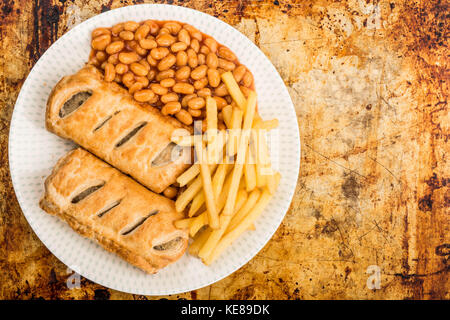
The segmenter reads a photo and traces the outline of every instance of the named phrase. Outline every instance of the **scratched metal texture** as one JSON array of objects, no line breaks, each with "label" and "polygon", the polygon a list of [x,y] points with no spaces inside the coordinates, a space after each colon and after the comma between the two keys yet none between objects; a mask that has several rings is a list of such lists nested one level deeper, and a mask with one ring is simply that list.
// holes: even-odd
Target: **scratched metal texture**
[{"label": "scratched metal texture", "polygon": [[[260,253],[244,267],[220,282],[192,292],[164,297],[149,297],[127,294],[105,288],[82,278],[80,288],[68,288],[66,283],[71,274],[40,242],[27,223],[15,197],[9,173],[7,145],[10,119],[19,90],[31,68],[50,45],[73,26],[101,12],[141,1],[17,1],[1,1],[0,14],[0,269],[0,298],[5,299],[209,299],[449,299],[450,212],[449,169],[448,63],[448,2],[435,0],[425,1],[412,0],[284,1],[168,1],[164,2],[190,7],[215,16],[234,26],[258,45],[278,69],[288,88],[296,109],[302,140],[301,171],[293,201],[282,224],[272,239]],[[368,271],[378,269],[381,276],[380,288],[375,290],[367,287]]]}]

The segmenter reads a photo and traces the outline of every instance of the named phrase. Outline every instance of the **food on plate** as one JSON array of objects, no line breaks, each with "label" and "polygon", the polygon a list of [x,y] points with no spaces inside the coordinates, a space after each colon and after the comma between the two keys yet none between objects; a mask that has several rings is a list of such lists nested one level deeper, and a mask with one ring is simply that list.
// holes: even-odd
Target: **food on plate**
[{"label": "food on plate", "polygon": [[[160,109],[164,113],[172,116],[187,125],[192,125],[194,120],[206,119],[206,97],[210,96],[216,101],[219,114],[223,108],[235,101],[242,109],[245,98],[243,90],[254,89],[253,74],[239,62],[236,55],[227,47],[219,43],[213,38],[201,32],[191,25],[176,21],[165,21],[148,20],[141,22],[128,21],[119,23],[109,28],[101,27],[92,31],[91,51],[89,63],[99,68],[104,73],[106,81],[115,82],[126,88],[136,101],[145,102]],[[225,129],[224,119],[219,115],[217,127]],[[220,77],[229,70],[231,78],[236,79],[234,84],[227,78]]]},{"label": "food on plate", "polygon": [[[118,254],[131,263],[151,273],[178,259],[186,249],[188,236],[193,238],[189,251],[209,265],[244,232],[255,229],[254,223],[273,197],[282,176],[272,168],[266,133],[279,125],[277,119],[263,120],[258,112],[253,76],[231,50],[189,25],[180,22],[148,20],[140,23],[130,21],[117,24],[110,28],[97,28],[92,32],[91,53],[88,65],[75,74],[63,78],[52,91],[47,103],[46,122],[48,130],[64,138],[72,140],[110,164],[111,167],[83,149],[77,149],[59,161],[46,183],[46,193],[40,205],[43,209],[64,219],[78,232],[101,243],[105,248]],[[155,192],[162,193],[165,197],[154,194],[120,172],[125,173]]]},{"label": "food on plate", "polygon": [[175,210],[174,202],[164,197],[151,192],[135,181],[83,149],[79,148],[72,151],[59,160],[45,183],[45,193],[40,202],[41,208],[50,214],[55,215],[68,223],[75,231],[88,238],[95,240],[105,249],[118,255],[133,265],[149,273],[155,273],[160,269],[177,260],[183,255],[187,247],[188,241],[187,229],[178,229],[174,226],[174,222],[182,218],[183,214]]},{"label": "food on plate", "polygon": [[189,235],[194,239],[189,249],[189,253],[199,257],[207,265],[213,263],[228,246],[246,231],[255,229],[254,223],[269,203],[277,187],[281,176],[272,169],[265,132],[278,126],[278,119],[263,121],[257,111],[257,97],[255,91],[251,90],[244,92],[231,72],[223,72],[222,78],[233,99],[232,103],[222,109],[222,114],[227,130],[218,130],[217,122],[219,117],[216,103],[212,97],[206,97],[206,137],[199,134],[200,130],[195,127],[193,136],[183,135],[172,137],[172,141],[184,145],[194,145],[198,161],[176,179],[179,185],[186,187],[177,198],[175,204],[176,210],[182,211],[189,207],[188,217],[175,222],[176,227],[189,229]]},{"label": "food on plate", "polygon": [[115,83],[104,81],[101,73],[94,66],[87,66],[75,74],[62,78],[54,88],[51,93],[47,103],[46,122],[47,129],[63,138],[70,139],[96,155],[121,171],[130,175],[138,181],[155,192],[160,193],[176,182],[176,178],[190,166],[191,160],[190,148],[178,146],[171,141],[172,133],[185,127],[175,119],[162,115],[160,111],[150,106],[143,106],[132,98],[127,91]]}]

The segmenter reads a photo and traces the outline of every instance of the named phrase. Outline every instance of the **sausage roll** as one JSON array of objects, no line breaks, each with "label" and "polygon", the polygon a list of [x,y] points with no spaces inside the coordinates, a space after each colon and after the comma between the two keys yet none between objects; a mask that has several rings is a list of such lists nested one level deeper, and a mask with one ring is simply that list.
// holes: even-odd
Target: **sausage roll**
[{"label": "sausage roll", "polygon": [[45,181],[45,193],[40,202],[41,208],[50,214],[58,216],[69,224],[75,231],[88,238],[96,240],[99,244],[107,250],[115,253],[130,263],[149,273],[154,273],[158,270],[179,259],[185,252],[188,242],[188,235],[187,230],[176,229],[173,222],[183,217],[183,213],[176,212],[174,202],[150,191],[135,181],[83,149],[79,148],[72,151],[58,161],[50,176]]},{"label": "sausage roll", "polygon": [[171,117],[162,115],[159,110],[149,105],[144,105],[135,101],[127,91],[114,82],[110,83],[103,80],[102,74],[94,66],[86,66],[75,74],[61,79],[53,89],[47,102],[46,119],[46,126],[48,130],[63,138],[69,139],[73,141],[123,172],[130,175],[145,186],[157,193],[161,192],[176,181],[177,176],[189,167],[191,162],[191,155],[190,148],[183,148],[172,143],[170,138],[175,130],[185,128],[180,122]]}]

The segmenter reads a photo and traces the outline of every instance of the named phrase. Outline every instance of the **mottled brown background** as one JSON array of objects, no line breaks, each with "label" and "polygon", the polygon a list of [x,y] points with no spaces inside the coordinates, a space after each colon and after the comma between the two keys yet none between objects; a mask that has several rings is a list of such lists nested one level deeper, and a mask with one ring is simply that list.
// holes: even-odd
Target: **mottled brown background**
[{"label": "mottled brown background", "polygon": [[[198,290],[165,298],[218,299],[449,299],[450,203],[448,159],[449,119],[447,106],[449,73],[448,66],[449,7],[446,1],[383,0],[313,1],[178,1],[164,2],[190,7],[215,16],[234,26],[256,43],[275,65],[285,82],[296,108],[302,141],[301,172],[292,204],[282,224],[272,239],[260,253],[244,267],[220,282]],[[13,299],[151,299],[156,298],[127,294],[108,289],[82,278],[80,289],[69,289],[66,284],[68,269],[44,247],[28,225],[15,198],[8,167],[8,131],[15,100],[30,69],[49,46],[73,26],[101,12],[140,1],[4,1],[0,9],[0,245],[0,298]],[[381,268],[381,289],[368,290],[366,270],[371,264]]]}]

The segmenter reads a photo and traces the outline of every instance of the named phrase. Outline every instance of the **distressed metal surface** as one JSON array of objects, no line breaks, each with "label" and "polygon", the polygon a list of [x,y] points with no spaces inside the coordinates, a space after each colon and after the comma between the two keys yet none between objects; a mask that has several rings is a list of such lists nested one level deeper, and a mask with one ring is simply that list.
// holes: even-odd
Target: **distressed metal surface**
[{"label": "distressed metal surface", "polygon": [[[227,278],[207,288],[165,298],[210,299],[366,299],[449,299],[450,205],[448,158],[449,120],[447,104],[448,92],[448,4],[444,1],[385,0],[311,1],[180,1],[165,2],[186,6],[211,14],[233,25],[255,42],[272,61],[284,79],[295,105],[302,138],[301,173],[293,201],[285,219],[273,238],[251,262]],[[15,99],[30,69],[51,43],[76,24],[100,12],[139,1],[10,1],[1,2],[0,65],[0,265],[1,271],[0,298],[91,299],[144,299],[163,298],[131,295],[107,289],[82,278],[80,288],[69,289],[65,282],[73,276],[40,242],[27,223],[15,198],[8,169],[7,148],[8,130]],[[369,265],[381,271],[380,289],[370,290],[367,285]]]}]

